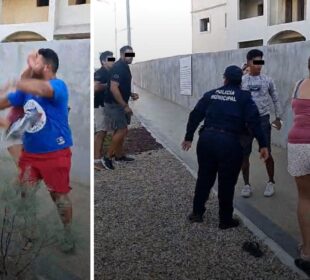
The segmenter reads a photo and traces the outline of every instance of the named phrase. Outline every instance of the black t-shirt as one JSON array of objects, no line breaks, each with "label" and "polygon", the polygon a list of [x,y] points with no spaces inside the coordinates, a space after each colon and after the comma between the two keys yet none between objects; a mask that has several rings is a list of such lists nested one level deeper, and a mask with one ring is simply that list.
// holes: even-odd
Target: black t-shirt
[{"label": "black t-shirt", "polygon": [[110,82],[113,81],[117,82],[119,85],[119,89],[121,93],[122,97],[127,104],[131,95],[131,86],[132,76],[128,64],[124,62],[120,59],[114,65],[111,70],[111,78],[108,84],[108,88],[105,100],[106,103],[117,103],[117,102],[113,96],[112,92],[110,90]]},{"label": "black t-shirt", "polygon": [[[98,81],[102,84],[106,84],[109,82],[110,76],[110,71],[105,68],[106,67],[101,67],[101,68],[94,72],[94,81]],[[106,90],[104,90],[95,93],[94,103],[94,107],[97,108],[100,106],[104,107],[104,103],[106,92]]]}]

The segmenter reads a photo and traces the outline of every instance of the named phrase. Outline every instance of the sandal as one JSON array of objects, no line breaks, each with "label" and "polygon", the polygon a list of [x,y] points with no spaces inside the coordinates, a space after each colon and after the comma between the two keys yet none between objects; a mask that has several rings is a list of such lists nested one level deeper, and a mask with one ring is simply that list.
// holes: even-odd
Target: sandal
[{"label": "sandal", "polygon": [[264,253],[263,254],[262,250],[261,250],[258,242],[253,242],[247,241],[243,243],[242,249],[247,252],[253,256],[257,258],[260,257],[262,257]]}]

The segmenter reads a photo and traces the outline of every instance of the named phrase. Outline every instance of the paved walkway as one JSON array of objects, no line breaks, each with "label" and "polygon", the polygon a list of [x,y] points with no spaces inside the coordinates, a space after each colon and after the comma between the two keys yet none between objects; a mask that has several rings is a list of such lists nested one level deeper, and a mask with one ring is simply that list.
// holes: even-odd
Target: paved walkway
[{"label": "paved walkway", "polygon": [[[296,213],[297,194],[295,185],[293,179],[287,172],[287,167],[286,150],[276,147],[272,147],[275,160],[276,195],[270,198],[264,198],[263,193],[267,177],[264,165],[259,159],[258,153],[253,153],[251,157],[251,181],[254,188],[254,193],[252,197],[247,200],[239,196],[240,188],[243,182],[240,174],[235,197],[235,206],[261,230],[285,250],[289,254],[293,257],[296,257],[296,248],[299,238],[299,234]],[[136,102],[132,102],[132,107],[135,113],[143,123],[148,130],[166,147],[176,155],[195,173],[197,172],[197,163],[195,151],[196,142],[188,153],[181,150],[180,144],[184,137],[189,111],[173,103],[136,87],[134,91],[140,93],[140,99]],[[258,150],[254,146],[253,151]],[[197,140],[197,135],[194,139]]]}]

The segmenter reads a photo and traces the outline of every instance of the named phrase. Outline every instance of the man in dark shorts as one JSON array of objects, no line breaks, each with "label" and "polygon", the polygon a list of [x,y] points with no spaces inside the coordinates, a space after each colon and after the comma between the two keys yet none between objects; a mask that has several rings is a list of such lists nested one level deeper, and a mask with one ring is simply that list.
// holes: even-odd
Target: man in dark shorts
[{"label": "man in dark shorts", "polygon": [[26,131],[23,136],[23,149],[18,165],[20,170],[19,175],[19,180],[22,186],[25,195],[24,199],[27,199],[27,193],[36,187],[40,180],[43,180],[49,192],[52,199],[56,205],[59,215],[64,226],[64,236],[62,246],[63,252],[70,252],[74,247],[74,241],[71,234],[72,212],[72,206],[71,201],[68,195],[71,189],[70,184],[71,154],[70,148],[73,144],[71,132],[68,121],[68,104],[69,94],[65,82],[57,78],[56,74],[59,64],[59,60],[57,55],[52,49],[38,49],[32,69],[35,78],[24,79],[16,81],[12,86],[17,91],[9,93],[6,97],[0,99],[0,109],[4,109],[12,106],[16,107],[23,106],[25,114],[23,119],[19,123],[21,127],[14,127],[17,129],[26,127]]},{"label": "man in dark shorts", "polygon": [[107,155],[104,159],[104,166],[109,169],[114,169],[112,158],[115,157],[115,162],[128,162],[134,159],[124,155],[123,146],[128,130],[128,126],[130,123],[130,119],[133,113],[128,104],[130,98],[136,101],[139,97],[138,94],[131,92],[131,84],[132,78],[129,66],[132,62],[134,55],[135,55],[131,46],[125,46],[120,49],[120,59],[116,62],[111,70],[111,79],[109,83],[109,90],[107,93],[105,100],[105,112],[110,124],[108,125],[114,132],[111,145],[109,148]]},{"label": "man in dark shorts", "polygon": [[94,74],[94,89],[95,93],[94,102],[94,119],[95,123],[94,156],[94,163],[95,169],[100,170],[104,168],[103,161],[103,143],[107,133],[108,129],[106,122],[106,116],[104,108],[104,101],[109,79],[110,79],[110,69],[112,68],[115,59],[111,51],[106,51],[100,54],[100,58],[101,68],[97,70]]},{"label": "man in dark shorts", "polygon": [[[274,161],[271,152],[271,133],[270,112],[271,110],[270,97],[274,106],[276,118],[272,123],[275,128],[279,130],[281,129],[281,108],[274,82],[271,78],[261,73],[262,65],[264,64],[263,57],[263,52],[254,48],[247,53],[247,64],[249,67],[249,73],[242,77],[242,89],[250,91],[253,100],[257,105],[260,115],[261,124],[268,146],[270,156],[265,163],[269,179],[264,192],[264,196],[269,197],[275,193],[274,183],[275,185],[274,176]],[[243,176],[245,184],[241,191],[241,196],[246,197],[250,197],[252,193],[252,188],[249,182],[249,174],[250,164],[249,159],[252,149],[252,145],[254,137],[251,135],[251,131],[249,131],[249,135],[242,138],[244,150],[244,159],[242,169]]]}]

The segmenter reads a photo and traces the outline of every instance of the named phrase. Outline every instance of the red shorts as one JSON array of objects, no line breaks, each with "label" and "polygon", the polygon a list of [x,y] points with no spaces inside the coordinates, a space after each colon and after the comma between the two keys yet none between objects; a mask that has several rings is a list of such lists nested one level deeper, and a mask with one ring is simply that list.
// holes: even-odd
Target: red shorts
[{"label": "red shorts", "polygon": [[20,157],[19,162],[19,166],[20,170],[19,179],[21,183],[25,184],[36,184],[39,180],[43,180],[47,187],[49,192],[63,193],[67,193],[71,190],[70,183],[70,179],[71,157],[72,154],[70,148],[66,148],[58,151],[40,154],[29,153],[25,151],[23,151]]}]

